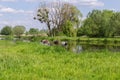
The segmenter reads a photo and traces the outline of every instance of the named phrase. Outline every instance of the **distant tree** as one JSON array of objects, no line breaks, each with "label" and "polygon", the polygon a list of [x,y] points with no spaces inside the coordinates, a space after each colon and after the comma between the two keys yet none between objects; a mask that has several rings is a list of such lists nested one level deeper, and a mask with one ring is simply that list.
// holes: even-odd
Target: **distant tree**
[{"label": "distant tree", "polygon": [[48,31],[44,29],[42,29],[38,32],[41,33],[47,33]]},{"label": "distant tree", "polygon": [[[109,32],[112,31],[112,27],[110,27],[109,23],[110,25],[110,20],[114,12],[109,10],[101,10],[103,11],[99,10],[94,10],[91,12],[89,12],[88,16],[87,14],[87,19],[85,19],[82,26],[78,31],[79,31],[84,30],[81,32],[83,32],[83,35],[86,35],[90,37],[110,37],[112,33]],[[78,35],[81,35],[82,33],[80,32],[78,32]]]},{"label": "distant tree", "polygon": [[81,27],[77,29],[77,36],[83,36],[87,35],[85,31],[86,31],[84,27],[82,25]]},{"label": "distant tree", "polygon": [[29,33],[29,31],[26,31],[25,34],[28,35]]},{"label": "distant tree", "polygon": [[31,28],[30,27],[29,34],[34,35],[38,34],[39,33],[39,29]]},{"label": "distant tree", "polygon": [[110,25],[109,23],[111,30],[112,31],[108,31],[112,33],[112,36],[120,36],[120,12],[115,12],[113,16],[112,16],[110,20]]},{"label": "distant tree", "polygon": [[113,11],[109,10],[103,10],[102,12],[101,25],[99,29],[100,29],[99,32],[100,35],[98,36],[105,37],[112,37],[112,32],[110,31],[114,31],[112,29],[113,26],[110,26],[110,20],[114,13]]},{"label": "distant tree", "polygon": [[25,31],[25,27],[20,25],[16,26],[13,28],[13,32],[15,36],[16,35],[19,39],[21,36]]},{"label": "distant tree", "polygon": [[11,35],[12,34],[12,30],[11,26],[6,26],[2,28],[1,33],[3,35]]}]

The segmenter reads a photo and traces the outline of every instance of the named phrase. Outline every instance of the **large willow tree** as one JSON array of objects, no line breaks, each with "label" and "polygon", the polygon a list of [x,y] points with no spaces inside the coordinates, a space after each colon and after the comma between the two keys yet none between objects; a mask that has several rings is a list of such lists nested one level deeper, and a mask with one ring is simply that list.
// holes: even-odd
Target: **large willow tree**
[{"label": "large willow tree", "polygon": [[68,21],[72,23],[73,25],[73,27],[78,27],[80,23],[82,15],[78,9],[73,5],[69,3],[61,2],[60,1],[58,2],[44,3],[40,4],[40,7],[38,8],[37,15],[34,19],[36,19],[40,21],[41,23],[45,23],[47,26],[49,33],[48,31],[49,36],[55,36],[56,34],[57,33],[62,32],[64,28],[63,28],[66,24]]}]

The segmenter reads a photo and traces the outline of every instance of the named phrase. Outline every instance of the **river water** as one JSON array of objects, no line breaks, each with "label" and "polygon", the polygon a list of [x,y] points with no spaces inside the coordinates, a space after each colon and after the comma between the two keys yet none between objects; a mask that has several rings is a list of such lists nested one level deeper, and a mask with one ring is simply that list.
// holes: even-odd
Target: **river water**
[{"label": "river water", "polygon": [[66,47],[67,50],[77,53],[82,53],[80,52],[88,51],[92,52],[99,51],[107,50],[113,52],[120,52],[120,45],[114,43],[110,44],[111,43],[103,44],[92,44],[84,43],[84,44],[80,42],[74,41],[68,41],[68,45]]}]

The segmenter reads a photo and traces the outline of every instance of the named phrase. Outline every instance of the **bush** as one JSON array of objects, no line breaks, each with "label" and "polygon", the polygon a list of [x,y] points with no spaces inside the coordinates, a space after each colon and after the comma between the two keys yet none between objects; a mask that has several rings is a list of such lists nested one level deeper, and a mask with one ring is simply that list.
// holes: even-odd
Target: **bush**
[{"label": "bush", "polygon": [[12,36],[5,36],[5,40],[13,40],[15,38]]}]

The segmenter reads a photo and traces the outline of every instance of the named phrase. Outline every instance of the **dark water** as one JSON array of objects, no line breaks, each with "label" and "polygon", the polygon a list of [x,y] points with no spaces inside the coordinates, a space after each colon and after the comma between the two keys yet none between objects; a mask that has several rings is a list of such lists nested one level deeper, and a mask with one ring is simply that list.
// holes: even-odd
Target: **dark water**
[{"label": "dark water", "polygon": [[68,45],[66,47],[67,50],[77,53],[82,53],[80,52],[88,51],[92,52],[99,51],[107,50],[113,52],[120,52],[120,45],[114,43],[111,45],[110,43],[106,44],[86,44],[88,43],[84,44],[76,41],[68,41]]}]

